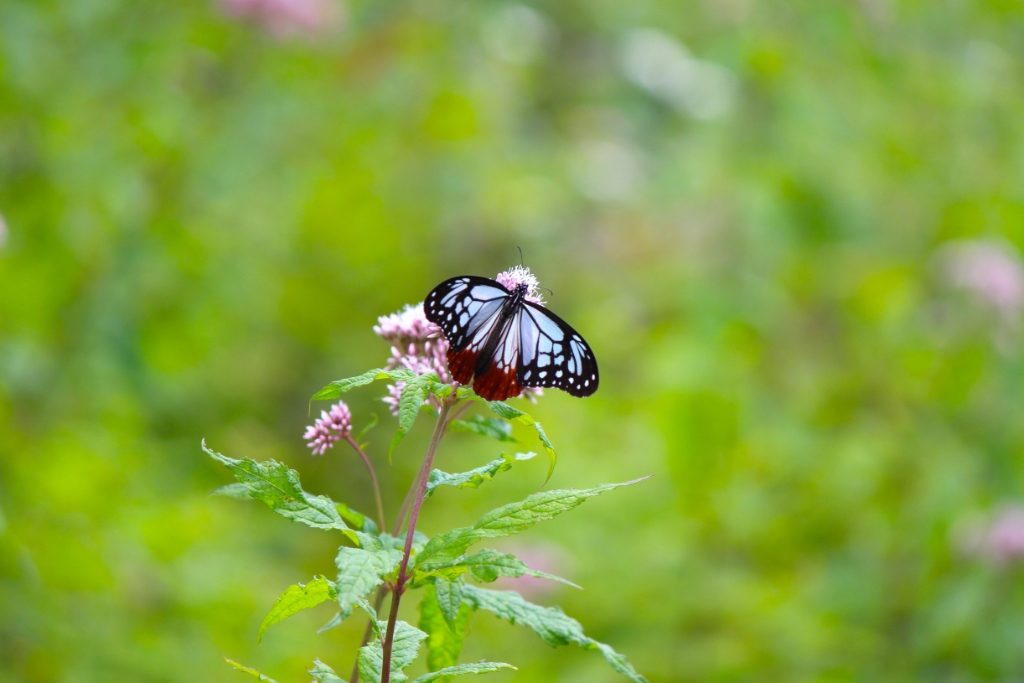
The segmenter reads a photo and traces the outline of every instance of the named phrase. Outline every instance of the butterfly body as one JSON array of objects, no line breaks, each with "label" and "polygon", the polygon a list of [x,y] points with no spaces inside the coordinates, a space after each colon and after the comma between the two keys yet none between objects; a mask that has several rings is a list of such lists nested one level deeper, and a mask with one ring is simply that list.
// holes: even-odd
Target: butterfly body
[{"label": "butterfly body", "polygon": [[427,319],[441,328],[449,343],[448,362],[453,378],[461,384],[472,385],[477,394],[488,400],[500,400],[518,395],[525,387],[556,387],[576,396],[587,396],[597,390],[598,376],[596,358],[584,339],[567,323],[540,304],[530,300],[528,286],[520,282],[509,289],[495,280],[474,276],[460,276],[444,281],[432,290],[425,300],[424,309]]}]

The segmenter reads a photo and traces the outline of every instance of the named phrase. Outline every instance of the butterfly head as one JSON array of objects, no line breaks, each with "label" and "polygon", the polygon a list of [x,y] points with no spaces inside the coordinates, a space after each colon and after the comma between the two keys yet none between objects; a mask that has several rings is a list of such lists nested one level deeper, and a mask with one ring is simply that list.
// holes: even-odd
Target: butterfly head
[{"label": "butterfly head", "polygon": [[509,291],[519,300],[524,300],[539,304],[544,304],[540,291],[539,283],[535,275],[527,268],[523,266],[515,266],[497,275],[495,279]]}]

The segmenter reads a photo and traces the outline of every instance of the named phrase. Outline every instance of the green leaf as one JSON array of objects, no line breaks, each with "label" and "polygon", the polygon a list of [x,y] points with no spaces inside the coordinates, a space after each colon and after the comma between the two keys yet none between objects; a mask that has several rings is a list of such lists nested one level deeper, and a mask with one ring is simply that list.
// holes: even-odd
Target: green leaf
[{"label": "green leaf", "polygon": [[[396,621],[391,656],[391,681],[399,683],[409,679],[402,671],[416,659],[420,644],[428,636],[423,631],[403,621]],[[361,678],[369,683],[381,681],[383,661],[383,645],[378,638],[373,642],[360,648],[358,659],[358,667]],[[386,627],[386,622],[381,621],[377,624],[382,632]]]},{"label": "green leaf", "polygon": [[405,368],[387,369],[379,368],[368,371],[356,376],[333,381],[314,394],[310,400],[331,400],[339,397],[352,389],[370,384],[377,380],[407,381],[417,374]]},{"label": "green leaf", "polygon": [[442,677],[485,673],[496,671],[502,669],[509,669],[516,670],[516,667],[506,663],[494,662],[476,662],[456,665],[425,674],[415,679],[412,683],[429,683],[441,679]]},{"label": "green leaf", "polygon": [[574,644],[586,649],[599,651],[614,670],[624,675],[636,683],[647,683],[645,678],[635,670],[625,657],[609,646],[586,636],[580,623],[556,607],[544,607],[531,603],[514,591],[495,591],[465,584],[463,591],[464,600],[475,609],[489,611],[509,622],[526,626],[534,631],[550,646]]},{"label": "green leaf", "polygon": [[557,454],[552,443],[547,436],[540,423],[535,420],[532,415],[501,401],[488,401],[488,405],[493,412],[503,419],[533,427],[542,446],[549,458],[549,467],[546,480],[550,478],[554,470],[557,459]]},{"label": "green leaf", "polygon": [[257,679],[266,683],[277,683],[277,681],[265,675],[253,668],[249,667],[229,658],[225,657],[225,661],[232,667],[237,670],[248,674]]},{"label": "green leaf", "polygon": [[471,433],[491,438],[501,442],[515,442],[516,440],[512,435],[512,426],[507,420],[500,418],[490,418],[476,415],[466,420],[453,420],[448,428],[454,431]]},{"label": "green leaf", "polygon": [[317,630],[318,635],[334,628],[342,624],[344,620],[344,618],[341,612],[337,612],[331,619]]},{"label": "green leaf", "polygon": [[509,470],[515,462],[525,461],[533,458],[537,454],[530,452],[511,455],[504,454],[500,457],[484,465],[465,472],[451,474],[436,469],[432,471],[429,477],[426,492],[429,497],[438,486],[450,486],[460,488],[476,488],[485,482],[493,479],[496,474]]},{"label": "green leaf", "polygon": [[213,494],[238,499],[250,500],[249,487],[244,484],[236,482],[222,486],[214,490]]},{"label": "green leaf", "polygon": [[336,502],[335,506],[339,514],[348,526],[356,530],[365,532],[369,534],[375,534],[379,532],[376,523],[372,521],[369,517],[357,511],[343,503]]},{"label": "green leaf", "polygon": [[[203,440],[202,447],[206,453],[229,468],[240,484],[244,486],[248,497],[263,502],[280,515],[297,522],[316,528],[341,530],[354,539],[352,532],[342,519],[335,502],[324,496],[309,494],[302,489],[298,473],[282,464],[272,460],[260,462],[249,459],[236,460],[209,449]],[[232,495],[241,495],[241,489],[231,488]]]},{"label": "green leaf", "polygon": [[420,605],[420,628],[427,633],[427,659],[428,669],[435,672],[455,665],[461,652],[466,634],[466,629],[471,609],[463,603],[451,627],[444,617],[433,584],[427,584]]},{"label": "green leaf", "polygon": [[338,676],[332,668],[324,663],[320,660],[316,659],[312,668],[308,671],[313,677],[315,683],[347,683]]},{"label": "green leaf", "polygon": [[398,444],[411,429],[432,386],[439,381],[437,375],[432,373],[421,375],[415,375],[406,381],[399,398],[398,409],[399,426],[392,440],[389,451],[393,451]]},{"label": "green leaf", "polygon": [[337,592],[336,596],[343,620],[348,617],[353,607],[381,584],[386,576],[396,570],[401,561],[403,553],[400,547],[401,540],[387,535],[375,536],[358,533],[362,546],[357,548],[343,547],[339,549],[335,561],[339,571],[335,586]]},{"label": "green leaf", "polygon": [[261,624],[258,631],[257,640],[261,640],[265,632],[269,627],[302,610],[314,607],[335,597],[337,593],[334,584],[323,576],[318,576],[307,584],[298,584],[290,586],[277,600]]},{"label": "green leaf", "polygon": [[448,626],[453,629],[457,621],[462,603],[462,581],[450,581],[440,578],[434,581],[435,594],[438,604]]},{"label": "green leaf", "polygon": [[548,520],[576,507],[590,498],[619,487],[630,485],[642,480],[638,479],[629,482],[606,484],[587,489],[563,489],[535,493],[523,500],[502,506],[486,514],[471,527],[457,528],[433,537],[416,557],[415,567],[423,571],[430,571],[433,565],[447,564],[459,557],[473,544],[481,539],[507,536],[524,531],[538,522]]},{"label": "green leaf", "polygon": [[[451,580],[468,572],[481,581],[491,582],[500,577],[518,577],[526,575],[553,580],[580,589],[580,586],[559,576],[531,568],[514,555],[493,550],[484,550],[474,554],[461,557],[449,563],[431,564],[429,572],[424,572],[424,575],[433,575]],[[424,577],[417,575],[416,580],[421,582]]]}]

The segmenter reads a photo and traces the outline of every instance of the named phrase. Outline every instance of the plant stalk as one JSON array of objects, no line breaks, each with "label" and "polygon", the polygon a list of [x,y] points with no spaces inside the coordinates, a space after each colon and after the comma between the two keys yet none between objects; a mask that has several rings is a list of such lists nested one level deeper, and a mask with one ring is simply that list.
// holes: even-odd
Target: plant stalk
[{"label": "plant stalk", "polygon": [[402,560],[400,564],[392,599],[383,645],[383,657],[381,683],[390,683],[391,655],[400,602],[408,579],[407,572],[417,521],[424,499],[429,476],[436,452],[449,420],[449,412],[453,403],[446,401],[442,407],[429,445],[415,484],[415,492],[410,512]]},{"label": "plant stalk", "polygon": [[385,517],[381,492],[377,475],[371,460],[351,435],[347,435],[343,438],[361,458],[367,470],[371,480],[378,516],[379,529],[383,532],[385,528]]}]

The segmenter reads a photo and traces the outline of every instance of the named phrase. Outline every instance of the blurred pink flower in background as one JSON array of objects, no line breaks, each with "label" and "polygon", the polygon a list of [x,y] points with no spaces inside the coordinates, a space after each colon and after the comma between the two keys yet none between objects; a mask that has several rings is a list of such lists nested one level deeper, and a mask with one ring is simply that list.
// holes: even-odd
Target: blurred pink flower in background
[{"label": "blurred pink flower in background", "polygon": [[1024,560],[1024,505],[1014,504],[1003,506],[988,520],[975,520],[969,523],[960,532],[960,545],[966,554],[987,560],[1000,565],[1006,565]]},{"label": "blurred pink flower in background", "polygon": [[946,274],[951,284],[967,291],[993,308],[1004,322],[1011,323],[1016,321],[1024,310],[1024,266],[1018,253],[1010,244],[994,239],[978,239],[952,243],[944,248],[943,259]]},{"label": "blurred pink flower in background", "polygon": [[321,455],[338,441],[348,436],[351,432],[351,411],[344,402],[339,401],[326,410],[321,412],[321,416],[311,425],[307,427],[303,437],[307,441],[307,445],[311,450],[313,455]]},{"label": "blurred pink flower in background", "polygon": [[312,38],[338,26],[342,17],[342,7],[339,0],[217,0],[223,12],[229,16],[254,22],[259,25],[275,38],[282,39],[297,37]]},{"label": "blurred pink flower in background", "polygon": [[[557,546],[543,543],[504,544],[501,550],[513,554],[531,568],[566,578],[565,574],[570,572],[572,563],[565,552]],[[520,577],[502,577],[493,584],[495,588],[516,591],[529,600],[543,597],[561,589],[563,584],[549,579],[525,575]]]}]

